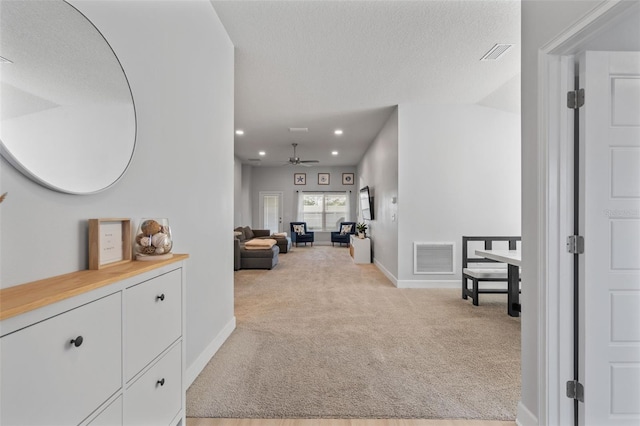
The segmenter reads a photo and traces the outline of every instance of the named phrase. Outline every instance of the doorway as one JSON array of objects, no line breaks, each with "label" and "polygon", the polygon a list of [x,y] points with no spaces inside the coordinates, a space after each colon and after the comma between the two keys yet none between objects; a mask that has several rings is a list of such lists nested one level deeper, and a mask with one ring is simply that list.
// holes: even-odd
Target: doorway
[{"label": "doorway", "polygon": [[260,229],[267,229],[271,231],[271,234],[281,232],[283,232],[282,226],[283,208],[283,191],[260,191],[259,196],[259,204],[260,218],[259,225]]},{"label": "doorway", "polygon": [[[608,38],[608,44],[602,42],[629,16],[638,16],[638,2],[611,3],[602,6],[590,19],[572,27],[542,50],[540,85],[545,107],[543,118],[547,143],[543,167],[546,180],[543,192],[547,197],[547,232],[541,241],[545,248],[546,274],[546,309],[539,312],[547,330],[539,330],[540,349],[546,363],[547,377],[539,383],[541,397],[547,404],[544,424],[575,424],[601,424],[604,418],[607,424],[636,424],[640,418],[637,402],[629,400],[640,397],[640,371],[633,362],[609,360],[605,353],[611,354],[627,344],[635,347],[640,341],[640,328],[626,327],[624,342],[617,342],[614,321],[627,325],[634,319],[624,312],[633,312],[638,302],[638,263],[633,264],[625,273],[628,279],[614,289],[589,284],[599,272],[619,274],[615,267],[614,252],[623,246],[613,240],[617,231],[611,219],[625,219],[624,227],[635,227],[639,215],[622,218],[605,217],[610,202],[616,202],[614,180],[620,178],[627,184],[633,181],[633,168],[612,170],[616,155],[625,162],[634,161],[634,156],[616,154],[616,146],[609,146],[590,160],[583,151],[593,149],[581,139],[578,152],[574,151],[574,110],[566,106],[567,94],[575,89],[575,75],[580,75],[580,89],[584,83],[584,52],[590,50],[625,50],[614,36]],[[574,275],[573,255],[565,249],[565,238],[575,234],[573,218],[577,209],[580,235],[586,238],[584,254],[579,254],[579,267]],[[593,88],[585,88],[585,102],[602,110],[597,114],[608,119],[614,117],[608,99],[600,102]],[[575,130],[582,139],[590,130],[585,125],[594,126],[593,117],[579,113],[578,125]],[[584,386],[584,394],[576,396],[579,402],[567,396],[567,385],[575,380]],[[626,193],[625,200],[633,205],[631,209],[624,207],[624,211],[637,212],[638,195]],[[615,75],[606,74],[603,85],[605,93],[615,87]],[[584,199],[605,188],[596,204],[584,205]],[[612,309],[621,291],[625,293],[624,303],[633,305]],[[637,150],[635,142],[628,140],[613,144]],[[574,312],[578,317],[577,348],[574,344]],[[579,183],[579,202],[574,205],[574,186]],[[624,93],[635,93],[638,77],[633,77],[632,88]],[[579,281],[578,292],[574,293],[572,283],[576,274]],[[598,299],[597,307],[585,297],[585,293]],[[594,187],[593,181],[600,169],[605,170]],[[597,330],[598,342],[588,342]],[[599,140],[609,142],[608,136],[599,135]],[[593,220],[597,214],[608,223]],[[579,303],[576,311],[573,303],[577,295]],[[626,128],[639,127],[634,123],[627,123]],[[596,128],[614,127],[600,123]],[[625,252],[638,250],[635,245]],[[593,295],[593,290],[607,294]],[[610,282],[608,278],[601,278],[600,282]],[[585,323],[589,328],[589,334],[585,334]],[[585,353],[589,354],[590,360],[585,362]],[[634,239],[627,231],[626,239]],[[580,160],[573,165],[576,154]]]}]

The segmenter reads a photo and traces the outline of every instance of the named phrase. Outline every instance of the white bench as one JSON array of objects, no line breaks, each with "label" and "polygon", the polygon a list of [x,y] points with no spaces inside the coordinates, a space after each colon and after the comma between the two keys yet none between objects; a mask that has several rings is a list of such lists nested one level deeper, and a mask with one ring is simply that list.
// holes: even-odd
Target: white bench
[{"label": "white bench", "polygon": [[[489,250],[497,248],[493,246],[493,242],[507,242],[509,250],[515,250],[518,241],[522,241],[520,236],[462,236],[462,298],[466,299],[471,296],[474,306],[479,305],[479,294],[484,293],[507,293],[507,288],[480,288],[480,282],[507,282],[507,265],[485,258],[473,256],[474,249],[470,247],[470,243],[475,244],[480,241],[484,249]],[[469,279],[472,284],[470,289],[468,286]]]}]

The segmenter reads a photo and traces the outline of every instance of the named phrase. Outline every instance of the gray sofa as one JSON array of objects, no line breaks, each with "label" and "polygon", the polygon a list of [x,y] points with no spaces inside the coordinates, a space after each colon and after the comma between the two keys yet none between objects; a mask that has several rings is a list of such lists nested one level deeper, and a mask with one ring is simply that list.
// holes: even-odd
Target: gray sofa
[{"label": "gray sofa", "polygon": [[[262,230],[252,229],[247,226],[245,227],[240,227],[233,229],[237,234],[234,239],[234,270],[245,269],[271,269],[277,265],[278,261],[278,253],[287,253],[291,246],[290,238],[277,236],[272,237],[269,230]],[[245,248],[245,242],[255,238],[272,238],[278,243],[269,249],[250,250]]]},{"label": "gray sofa", "polygon": [[270,230],[253,229],[248,226],[243,227],[238,227],[233,230],[236,232],[242,232],[242,236],[236,237],[240,240],[241,244],[251,239],[256,238],[268,238],[275,239],[279,248],[280,253],[286,253],[291,249],[292,243],[290,237],[271,235]]}]

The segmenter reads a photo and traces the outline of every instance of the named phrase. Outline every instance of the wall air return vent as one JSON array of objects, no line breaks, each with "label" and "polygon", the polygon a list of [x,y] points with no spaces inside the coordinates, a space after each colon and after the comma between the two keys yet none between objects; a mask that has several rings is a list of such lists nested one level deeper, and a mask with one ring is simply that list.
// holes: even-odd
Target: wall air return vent
[{"label": "wall air return vent", "polygon": [[453,274],[455,266],[454,261],[455,243],[436,243],[414,242],[414,274]]},{"label": "wall air return vent", "polygon": [[496,60],[503,56],[514,44],[496,44],[479,60],[484,61],[489,61]]}]

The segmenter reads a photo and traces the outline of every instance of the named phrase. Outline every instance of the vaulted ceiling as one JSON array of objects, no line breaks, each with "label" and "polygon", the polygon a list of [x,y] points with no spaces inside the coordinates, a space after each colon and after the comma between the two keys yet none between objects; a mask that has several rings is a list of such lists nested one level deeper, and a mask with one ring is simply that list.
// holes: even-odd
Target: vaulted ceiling
[{"label": "vaulted ceiling", "polygon": [[[520,2],[515,0],[429,1],[214,1],[213,5],[235,47],[235,128],[244,130],[244,135],[235,135],[235,153],[244,163],[267,166],[284,164],[293,153],[292,142],[298,143],[297,154],[303,160],[319,160],[319,166],[356,165],[391,113],[395,105],[414,102],[443,104],[460,103],[478,103],[515,112],[519,111],[520,85]],[[480,61],[495,44],[513,44],[501,58],[491,61]],[[308,132],[291,132],[289,128],[307,128]],[[333,133],[337,128],[344,132],[339,137]]]}]

